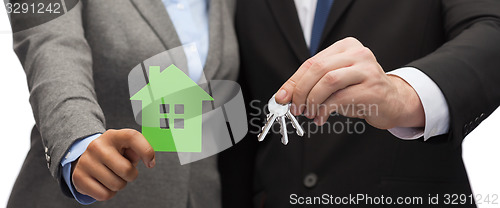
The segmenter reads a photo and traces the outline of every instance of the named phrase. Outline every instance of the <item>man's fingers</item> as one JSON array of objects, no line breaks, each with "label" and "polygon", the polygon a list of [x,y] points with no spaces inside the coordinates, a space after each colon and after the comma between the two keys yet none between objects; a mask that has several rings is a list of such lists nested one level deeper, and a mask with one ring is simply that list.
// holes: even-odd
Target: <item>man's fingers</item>
[{"label": "man's fingers", "polygon": [[[111,170],[103,163],[98,161],[103,159],[103,155],[98,153],[94,156],[87,155],[85,158],[80,158],[78,162],[79,167],[79,171],[83,171],[93,178],[97,180],[107,188],[112,191],[118,191],[122,189],[126,186],[127,182]],[[127,160],[120,155],[116,156],[113,152],[113,158]],[[96,150],[92,150],[93,152],[97,152]],[[100,159],[92,159],[96,157]],[[112,148],[106,148],[112,150]]]},{"label": "man's fingers", "polygon": [[152,147],[149,143],[141,133],[135,130],[131,129],[124,129],[116,131],[115,141],[114,139],[115,144],[121,145],[121,148],[129,148],[133,150],[141,159],[148,168],[151,168],[155,166],[155,153]]},{"label": "man's fingers", "polygon": [[127,181],[126,181],[101,163],[96,163],[96,164],[92,170],[92,176],[108,189],[114,192],[116,192],[123,189],[127,185]]},{"label": "man's fingers", "polygon": [[[338,106],[338,104],[333,97],[335,96],[333,95],[331,95],[323,104],[322,102],[322,107],[318,109],[318,113],[314,119],[314,121],[316,124],[320,126],[324,125],[326,121],[327,121],[331,114],[332,113],[340,109],[335,109],[334,106]],[[339,92],[342,91],[341,89]]]},{"label": "man's fingers", "polygon": [[[333,55],[344,52],[350,48],[355,47],[364,47],[359,40],[349,37],[338,41],[327,48],[325,50],[321,51],[312,58],[305,61],[299,68],[282,86],[278,91],[276,95],[276,102],[283,104],[291,102],[294,92],[295,88],[302,77],[309,69],[313,64],[315,62],[314,59],[327,59]],[[302,112],[292,104],[291,110],[292,114],[297,115],[301,114]]]},{"label": "man's fingers", "polygon": [[[133,165],[133,161],[130,161],[127,159],[122,155],[115,149],[110,148],[107,153],[108,154],[102,154],[101,158],[100,159],[104,164],[108,168],[124,180],[128,182],[130,182],[136,179],[138,175],[138,171],[136,167]],[[129,149],[125,150],[128,151],[132,151]]]},{"label": "man's fingers", "polygon": [[344,89],[339,90],[335,93],[330,95],[321,105],[323,107],[318,110],[318,113],[314,119],[314,122],[319,125],[323,125],[328,119],[331,113],[337,111],[338,114],[349,117],[355,117],[357,111],[356,106],[353,102],[353,99],[355,99],[353,92],[353,89],[356,90],[355,87],[349,87]]},{"label": "man's fingers", "polygon": [[326,99],[339,90],[361,83],[365,79],[364,75],[354,68],[350,67],[346,67],[348,68],[343,68],[326,73],[315,85],[310,92],[307,98],[307,113],[309,118],[313,118],[319,114],[320,107],[324,108],[328,106],[322,106]]},{"label": "man's fingers", "polygon": [[347,37],[343,39],[338,41],[331,45],[323,51],[329,51],[329,50],[339,53],[346,51],[353,48],[360,47],[364,47],[364,46],[360,41],[353,37]]},{"label": "man's fingers", "polygon": [[103,201],[111,199],[116,193],[116,192],[110,190],[103,185],[94,178],[82,171],[75,171],[73,174],[72,180],[75,187],[79,193],[90,196],[95,199],[99,201]]},{"label": "man's fingers", "polygon": [[[277,93],[275,98],[278,103],[285,104],[291,102],[295,93],[298,84],[304,75],[308,72],[310,68],[314,66],[315,62],[317,65],[318,61],[316,60],[322,60],[327,52],[321,52],[315,56],[310,58],[304,62],[294,74],[285,82]],[[292,114],[296,115],[300,115],[303,109],[300,109],[300,106],[295,105],[293,102],[290,110]]]},{"label": "man's fingers", "polygon": [[[307,71],[312,64],[310,60],[306,60],[299,68],[282,86],[278,91],[275,97],[277,103],[285,104],[291,102],[293,92],[297,83],[300,79],[303,74]],[[292,113],[294,113],[294,109],[291,109]]]},{"label": "man's fingers", "polygon": [[90,191],[88,192],[90,193],[89,196],[99,201],[104,201],[108,200],[112,198],[116,195],[116,191],[112,191],[107,188],[95,179],[91,179],[86,182]]},{"label": "man's fingers", "polygon": [[[316,57],[312,59],[312,66],[305,73],[301,78],[297,84],[293,92],[292,99],[294,105],[299,107],[299,111],[298,114],[301,114],[306,109],[306,105],[312,100],[307,100],[308,96],[312,89],[320,80],[324,75],[331,71],[350,66],[354,63],[354,59],[348,56],[340,54],[335,54],[325,58],[316,58]],[[306,114],[307,118],[313,118],[314,112],[311,112],[315,109],[310,108]],[[329,89],[325,88],[324,91],[329,91]]]},{"label": "man's fingers", "polygon": [[[95,139],[97,140],[92,141],[87,148],[87,152],[92,153],[87,157],[80,160],[79,163],[92,167],[99,168],[96,164],[102,164],[124,180],[130,182],[136,179],[138,172],[132,162],[127,159],[119,151],[116,146],[107,145],[106,141],[99,139]],[[88,157],[97,158],[91,164],[86,161],[89,160]],[[125,149],[126,152],[129,149]],[[87,162],[89,164],[83,164]]]},{"label": "man's fingers", "polygon": [[126,158],[131,162],[134,167],[136,167],[141,158],[131,149],[126,149],[124,153],[125,158]]},{"label": "man's fingers", "polygon": [[[338,50],[332,49],[329,51],[324,50],[313,57],[312,57],[305,61],[289,79],[285,82],[277,93],[275,98],[278,103],[285,104],[291,102],[293,93],[297,84],[301,79],[301,78],[309,69],[314,63],[316,58],[317,59],[323,59],[321,58],[326,57],[331,53],[336,51]],[[292,113],[294,113],[293,111],[292,109]]]}]

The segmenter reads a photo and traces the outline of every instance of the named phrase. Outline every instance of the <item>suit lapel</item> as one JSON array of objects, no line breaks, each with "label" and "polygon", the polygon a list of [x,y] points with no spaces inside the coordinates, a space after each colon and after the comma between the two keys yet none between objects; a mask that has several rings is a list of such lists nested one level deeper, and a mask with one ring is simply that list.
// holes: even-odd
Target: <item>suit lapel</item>
[{"label": "suit lapel", "polygon": [[[130,0],[145,20],[150,26],[159,38],[166,49],[169,49],[181,46],[180,40],[176,32],[175,27],[171,21],[163,3],[158,0],[153,1],[137,0]],[[222,36],[223,31],[222,24],[222,9],[221,0],[209,0],[209,49],[205,66],[203,71],[206,78],[209,79],[214,76],[220,64],[222,53],[222,43],[223,45]],[[187,70],[181,69],[187,74],[188,74]],[[204,82],[203,76],[200,82]]]},{"label": "suit lapel", "polygon": [[300,62],[304,61],[310,56],[309,51],[305,42],[302,29],[300,23],[294,1],[288,0],[289,1],[267,0],[268,3],[273,15],[277,22],[279,27],[286,39],[289,43]]},{"label": "suit lapel", "polygon": [[334,0],[334,2],[330,11],[330,13],[324,29],[320,43],[320,49],[322,44],[324,44],[324,42],[335,25],[346,11],[349,7],[353,1],[354,0]]},{"label": "suit lapel", "polygon": [[168,49],[176,47],[181,46],[181,42],[176,33],[175,28],[169,17],[164,5],[161,1],[157,0],[152,1],[138,0],[131,0],[131,1],[141,15],[150,26],[159,38],[165,47]]},{"label": "suit lapel", "polygon": [[[169,17],[164,4],[159,0],[150,1],[140,0],[130,0],[135,7],[144,19],[152,29],[158,38],[159,38],[166,50],[181,46],[182,45],[172,22]],[[180,54],[176,54],[176,60],[172,60],[176,63],[183,65],[187,63],[186,58],[184,53]],[[189,75],[189,73],[185,66],[180,68],[184,72]]]}]

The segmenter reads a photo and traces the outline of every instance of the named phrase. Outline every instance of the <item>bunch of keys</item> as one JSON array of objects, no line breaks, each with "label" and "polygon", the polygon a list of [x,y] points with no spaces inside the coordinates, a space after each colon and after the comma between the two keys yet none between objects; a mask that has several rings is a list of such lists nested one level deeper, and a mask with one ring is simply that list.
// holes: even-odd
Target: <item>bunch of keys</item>
[{"label": "bunch of keys", "polygon": [[290,112],[290,103],[283,105],[277,103],[274,96],[268,101],[268,108],[270,112],[267,116],[267,120],[265,124],[262,128],[262,132],[258,136],[258,141],[263,141],[265,137],[268,133],[275,121],[279,122],[281,127],[280,132],[282,136],[281,142],[285,145],[289,144],[288,143],[288,138],[286,122],[285,116],[286,117],[291,120],[292,125],[296,131],[299,136],[304,136],[304,131],[302,127],[301,127],[297,120]]}]

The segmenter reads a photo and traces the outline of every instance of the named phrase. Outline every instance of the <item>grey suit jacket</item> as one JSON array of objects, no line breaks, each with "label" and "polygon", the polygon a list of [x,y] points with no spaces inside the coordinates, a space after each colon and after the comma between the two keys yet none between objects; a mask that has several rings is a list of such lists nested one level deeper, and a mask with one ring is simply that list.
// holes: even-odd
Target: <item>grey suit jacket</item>
[{"label": "grey suit jacket", "polygon": [[[73,199],[62,194],[68,191],[64,182],[60,182],[63,192],[58,185],[61,172],[61,160],[74,141],[110,129],[133,128],[141,130],[134,120],[128,92],[127,76],[131,69],[145,59],[164,51],[182,45],[164,6],[160,0],[112,0],[100,1],[86,0],[78,3],[64,15],[38,26],[14,33],[14,48],[25,70],[30,91],[30,99],[36,123],[32,133],[31,147],[11,194],[8,207],[74,207],[80,205]],[[220,180],[215,157],[208,158],[201,161],[181,166],[176,153],[165,153],[157,152],[156,156],[157,166],[150,170],[139,164],[139,177],[109,201],[95,203],[90,206],[103,207],[220,207]],[[235,80],[238,72],[238,51],[233,25],[234,2],[223,0],[210,0],[209,5],[209,50],[204,72],[207,79],[220,79]],[[14,27],[28,20],[18,20],[11,18]]]}]

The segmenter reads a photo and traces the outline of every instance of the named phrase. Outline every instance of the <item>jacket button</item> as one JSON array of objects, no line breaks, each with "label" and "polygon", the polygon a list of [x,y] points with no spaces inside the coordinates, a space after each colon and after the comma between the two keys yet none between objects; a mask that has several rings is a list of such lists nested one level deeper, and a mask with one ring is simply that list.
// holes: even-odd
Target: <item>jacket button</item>
[{"label": "jacket button", "polygon": [[50,170],[50,159],[51,159],[49,155],[45,154],[46,159],[47,163],[47,166]]},{"label": "jacket button", "polygon": [[313,188],[317,183],[318,177],[317,175],[313,173],[310,173],[305,176],[307,177],[305,177],[303,182],[305,187],[309,188]]}]

